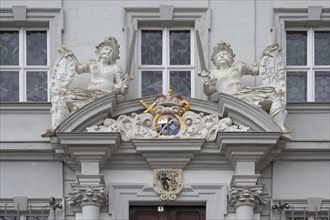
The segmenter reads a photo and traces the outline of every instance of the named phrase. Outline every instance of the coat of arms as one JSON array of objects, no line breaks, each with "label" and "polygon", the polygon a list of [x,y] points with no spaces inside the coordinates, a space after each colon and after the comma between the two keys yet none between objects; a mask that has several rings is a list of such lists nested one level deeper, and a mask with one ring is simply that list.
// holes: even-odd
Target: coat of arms
[{"label": "coat of arms", "polygon": [[176,169],[165,168],[161,169],[157,169],[153,170],[153,187],[156,192],[160,195],[160,199],[163,200],[175,200],[178,193],[180,193],[183,187],[182,178],[182,170],[180,169]]},{"label": "coat of arms", "polygon": [[140,104],[146,109],[144,113],[151,113],[153,116],[152,126],[154,131],[157,133],[158,137],[165,136],[178,136],[181,132],[183,128],[184,124],[181,116],[187,111],[189,110],[190,106],[189,102],[187,100],[183,100],[180,95],[171,95],[170,93],[171,89],[168,89],[168,95],[158,95],[155,102],[150,106],[149,106],[141,100]]}]

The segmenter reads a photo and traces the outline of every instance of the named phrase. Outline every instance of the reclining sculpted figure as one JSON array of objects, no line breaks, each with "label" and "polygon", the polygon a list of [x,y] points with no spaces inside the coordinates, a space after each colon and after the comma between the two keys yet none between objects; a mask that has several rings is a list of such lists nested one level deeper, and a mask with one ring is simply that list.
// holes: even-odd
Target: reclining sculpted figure
[{"label": "reclining sculpted figure", "polygon": [[[90,102],[107,94],[113,92],[124,95],[127,94],[130,80],[128,73],[124,73],[121,67],[116,64],[117,59],[119,59],[119,45],[115,37],[108,37],[96,47],[96,51],[97,59],[91,59],[81,64],[71,50],[63,46],[58,49],[60,56],[57,60],[53,70],[51,82],[51,88],[54,93],[54,95],[51,101],[52,105],[51,111],[52,115],[52,128],[54,129],[66,118],[73,112]],[[69,87],[76,73],[91,73],[91,79],[87,88]]]},{"label": "reclining sculpted figure", "polygon": [[[209,72],[205,70],[199,74],[203,79],[203,91],[208,97],[214,93],[223,93],[231,95],[240,99],[254,106],[267,112],[276,124],[281,128],[283,133],[291,132],[284,126],[285,119],[287,114],[285,96],[285,87],[286,89],[284,68],[282,63],[279,46],[276,44],[269,46],[263,51],[259,66],[257,64],[251,65],[244,62],[234,63],[234,59],[235,55],[231,49],[231,45],[225,42],[221,41],[214,48],[211,58],[215,67],[217,67]],[[252,87],[244,86],[241,79],[245,75],[260,75],[263,85],[256,87]]]}]

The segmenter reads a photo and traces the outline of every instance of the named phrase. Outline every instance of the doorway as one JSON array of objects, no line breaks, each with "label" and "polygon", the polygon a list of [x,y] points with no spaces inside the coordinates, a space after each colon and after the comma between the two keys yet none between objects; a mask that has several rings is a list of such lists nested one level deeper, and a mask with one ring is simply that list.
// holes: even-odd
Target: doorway
[{"label": "doorway", "polygon": [[130,206],[129,211],[129,220],[205,220],[205,206]]}]

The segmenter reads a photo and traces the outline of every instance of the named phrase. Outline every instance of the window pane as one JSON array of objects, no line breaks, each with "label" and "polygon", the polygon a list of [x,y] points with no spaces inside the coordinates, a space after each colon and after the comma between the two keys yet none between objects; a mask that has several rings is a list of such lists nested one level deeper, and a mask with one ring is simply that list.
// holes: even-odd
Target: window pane
[{"label": "window pane", "polygon": [[287,101],[292,102],[303,102],[307,101],[307,73],[305,72],[288,72],[287,75]]},{"label": "window pane", "polygon": [[27,91],[27,101],[41,101],[46,102],[47,100],[47,72],[27,72],[27,83],[26,87]]},{"label": "window pane", "polygon": [[190,56],[190,30],[184,30],[186,31],[180,30],[182,31],[170,31],[170,64],[173,65],[188,65],[191,63]]},{"label": "window pane", "polygon": [[47,32],[45,31],[27,31],[27,40],[26,38],[27,43],[26,48],[27,46],[27,65],[47,65]]},{"label": "window pane", "polygon": [[1,71],[0,74],[0,101],[3,102],[18,102],[19,100],[19,73],[18,71],[12,72],[14,71]]},{"label": "window pane", "polygon": [[315,101],[318,102],[330,102],[330,72],[315,72]]},{"label": "window pane", "polygon": [[162,31],[160,30],[143,30],[142,33],[141,54],[141,64],[144,65],[162,65]]},{"label": "window pane", "polygon": [[17,216],[7,216],[5,219],[5,216],[0,216],[0,220],[17,220],[18,219]]},{"label": "window pane", "polygon": [[48,220],[48,217],[47,217],[43,216],[45,217],[39,216],[30,216],[32,217],[28,216],[27,215],[26,220]]},{"label": "window pane", "polygon": [[18,31],[1,31],[0,34],[0,65],[19,65],[19,36]]},{"label": "window pane", "polygon": [[190,71],[170,71],[170,88],[172,89],[172,93],[175,94],[179,94],[182,96],[186,96],[190,97],[191,95],[191,75]]},{"label": "window pane", "polygon": [[330,31],[316,31],[315,34],[315,64],[318,65],[330,65]]},{"label": "window pane", "polygon": [[307,65],[307,32],[305,31],[287,31],[286,36],[286,59],[287,65]]},{"label": "window pane", "polygon": [[304,219],[304,217],[294,217],[295,218],[290,217],[286,217],[286,220],[303,220],[308,220],[308,217],[305,217],[306,218]]},{"label": "window pane", "polygon": [[153,95],[162,94],[162,71],[142,71],[142,96],[148,96]]}]

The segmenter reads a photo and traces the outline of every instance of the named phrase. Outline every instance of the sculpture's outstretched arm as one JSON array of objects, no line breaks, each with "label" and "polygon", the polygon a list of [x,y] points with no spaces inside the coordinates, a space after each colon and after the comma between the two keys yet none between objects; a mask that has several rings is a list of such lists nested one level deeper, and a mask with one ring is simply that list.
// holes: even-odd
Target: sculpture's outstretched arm
[{"label": "sculpture's outstretched arm", "polygon": [[123,70],[119,67],[118,66],[114,77],[114,91],[117,93],[122,94],[124,95],[128,93],[128,89],[130,81],[131,80],[129,75],[128,74],[123,72]]},{"label": "sculpture's outstretched arm", "polygon": [[204,81],[203,84],[203,91],[205,95],[209,96],[213,94],[215,91],[216,93],[216,85],[217,79],[214,77],[210,78],[212,77],[208,76],[207,80],[202,80]]},{"label": "sculpture's outstretched arm", "polygon": [[259,74],[259,68],[257,64],[256,63],[250,64],[244,63],[246,62],[242,62],[237,64],[240,68],[241,74],[244,75],[250,75],[254,76]]}]

